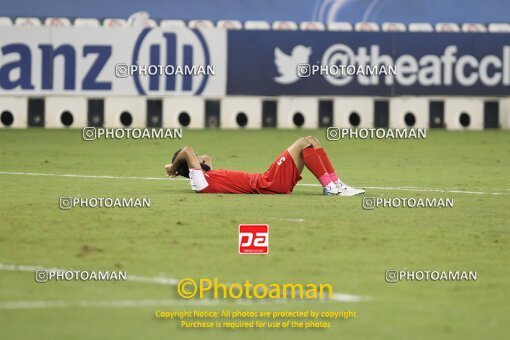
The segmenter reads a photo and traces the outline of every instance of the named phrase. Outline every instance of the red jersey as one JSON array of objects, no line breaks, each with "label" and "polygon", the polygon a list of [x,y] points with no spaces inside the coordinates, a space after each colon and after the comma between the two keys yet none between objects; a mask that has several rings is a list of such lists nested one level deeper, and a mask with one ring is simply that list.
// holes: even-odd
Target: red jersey
[{"label": "red jersey", "polygon": [[267,171],[262,174],[254,174],[241,171],[225,170],[211,170],[203,173],[208,186],[198,192],[205,193],[221,193],[244,194],[287,194],[291,193],[294,187],[301,177],[291,156],[288,151],[284,151],[270,167]]},{"label": "red jersey", "polygon": [[203,190],[200,192],[207,193],[223,193],[246,194],[255,194],[259,193],[257,190],[257,183],[259,174],[253,174],[241,171],[225,170],[212,170],[204,172],[205,179],[209,185]]}]

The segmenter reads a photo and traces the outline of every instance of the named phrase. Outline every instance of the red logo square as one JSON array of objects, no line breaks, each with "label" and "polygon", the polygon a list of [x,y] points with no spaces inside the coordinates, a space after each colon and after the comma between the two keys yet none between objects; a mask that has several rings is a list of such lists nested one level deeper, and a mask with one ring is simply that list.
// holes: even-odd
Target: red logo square
[{"label": "red logo square", "polygon": [[239,229],[238,236],[239,254],[268,254],[269,250],[269,226],[265,224],[240,224]]}]

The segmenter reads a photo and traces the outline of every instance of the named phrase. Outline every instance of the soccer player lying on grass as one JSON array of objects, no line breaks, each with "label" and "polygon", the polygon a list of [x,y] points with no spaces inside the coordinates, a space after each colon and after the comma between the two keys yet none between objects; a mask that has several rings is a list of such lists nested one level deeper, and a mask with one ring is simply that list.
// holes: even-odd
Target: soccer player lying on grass
[{"label": "soccer player lying on grass", "polygon": [[302,179],[300,175],[305,165],[310,170],[323,186],[323,195],[353,196],[364,193],[364,190],[353,188],[343,183],[338,177],[327,155],[315,137],[309,136],[300,138],[281,154],[264,174],[254,174],[240,171],[226,170],[213,170],[211,159],[208,155],[197,156],[191,147],[185,147],[177,151],[172,158],[172,163],[164,166],[168,177],[182,176],[190,179],[192,188],[195,192],[202,193],[264,194],[290,194],[297,182]]}]

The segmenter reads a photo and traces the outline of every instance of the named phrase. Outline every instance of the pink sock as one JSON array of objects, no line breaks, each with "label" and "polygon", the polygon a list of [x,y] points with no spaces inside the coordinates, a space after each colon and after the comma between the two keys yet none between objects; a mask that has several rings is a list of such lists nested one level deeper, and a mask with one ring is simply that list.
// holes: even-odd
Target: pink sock
[{"label": "pink sock", "polygon": [[323,187],[325,187],[332,181],[330,175],[329,175],[326,173],[320,177],[319,180]]},{"label": "pink sock", "polygon": [[336,182],[339,179],[331,162],[329,158],[323,148],[317,148],[316,151],[323,163],[325,168],[327,171],[332,182]]}]

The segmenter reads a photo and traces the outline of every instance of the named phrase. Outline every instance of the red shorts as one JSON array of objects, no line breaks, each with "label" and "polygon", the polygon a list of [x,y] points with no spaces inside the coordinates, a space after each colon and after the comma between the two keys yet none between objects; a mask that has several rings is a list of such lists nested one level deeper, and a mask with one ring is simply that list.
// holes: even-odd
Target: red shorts
[{"label": "red shorts", "polygon": [[297,182],[302,179],[299,173],[295,163],[289,152],[286,150],[281,154],[269,168],[266,172],[258,176],[256,186],[258,192],[262,194],[290,194]]}]

